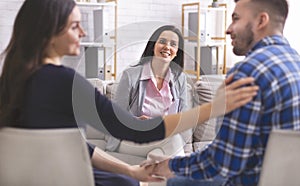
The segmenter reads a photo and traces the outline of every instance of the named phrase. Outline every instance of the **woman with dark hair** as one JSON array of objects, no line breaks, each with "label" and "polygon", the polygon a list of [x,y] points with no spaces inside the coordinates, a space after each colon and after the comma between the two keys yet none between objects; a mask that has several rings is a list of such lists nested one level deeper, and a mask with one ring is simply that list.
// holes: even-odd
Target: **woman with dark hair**
[{"label": "woman with dark hair", "polygon": [[[145,120],[139,120],[118,107],[101,94],[83,77],[78,74],[72,69],[60,65],[62,57],[66,55],[78,55],[80,51],[80,42],[85,33],[80,24],[81,16],[79,9],[73,0],[25,0],[15,20],[12,37],[4,53],[4,64],[0,80],[0,126],[5,126],[36,129],[41,128],[56,128],[83,127],[88,124],[99,130],[108,133],[108,131],[115,137],[141,143],[150,141],[159,140],[192,127],[197,124],[209,119],[210,115],[214,117],[223,114],[223,110],[211,108],[215,105],[226,103],[226,113],[242,105],[251,100],[257,89],[255,86],[236,88],[254,81],[250,77],[223,87],[219,93],[226,91],[226,94],[219,94],[213,102],[196,108],[184,113]],[[131,175],[140,180],[149,181],[158,180],[151,177],[151,171],[137,166],[130,166],[112,161],[108,161],[101,153],[97,153],[94,147],[89,146],[93,166],[99,169]],[[138,181],[125,177],[105,174],[95,173],[96,185],[137,185]],[[190,115],[197,116],[197,121],[182,125]]]},{"label": "woman with dark hair", "polygon": [[[151,36],[140,59],[138,64],[132,66],[123,71],[114,99],[119,106],[128,110],[135,116],[141,119],[148,119],[157,116],[172,114],[186,110],[188,106],[187,99],[187,82],[185,74],[182,74],[184,62],[183,48],[184,42],[183,37],[179,29],[172,25],[164,25],[155,30]],[[192,129],[188,130],[161,141],[148,144],[134,144],[124,141],[122,142],[125,146],[130,145],[130,149],[126,151],[126,148],[121,147],[123,153],[135,155],[144,152],[143,156],[147,156],[152,153],[160,153],[166,155],[185,155],[193,152],[192,141]],[[120,146],[121,141],[115,138],[111,137],[108,141],[106,149],[110,151],[116,151]]]},{"label": "woman with dark hair", "polygon": [[[184,42],[183,37],[180,30],[174,26],[172,25],[167,25],[159,27],[157,30],[154,31],[154,32],[149,39],[149,40],[141,57],[139,64],[144,64],[150,61],[148,57],[154,58],[152,57],[155,56],[154,48],[159,39],[159,38],[164,31],[170,31],[177,35],[178,37],[177,42],[174,43],[174,40],[173,43],[173,47],[177,48],[176,56],[172,59],[172,63],[173,62],[179,66],[182,71],[184,64],[184,55],[183,50]],[[163,44],[167,44],[162,40],[158,41]],[[177,44],[175,47],[174,44]]]},{"label": "woman with dark hair", "polygon": [[[60,63],[60,59],[64,54],[73,55],[78,55],[80,38],[84,37],[85,33],[80,24],[80,13],[78,8],[73,0],[26,0],[20,10],[15,21],[12,37],[9,44],[4,53],[5,57],[3,71],[0,80],[0,126],[6,126],[26,128],[54,128],[77,127],[76,122],[72,113],[72,83],[75,73],[73,70],[63,67]],[[138,180],[147,181],[154,181],[158,180],[148,176],[150,171],[138,166],[131,166],[114,158],[96,147],[89,145],[94,175],[95,185],[115,186],[124,185],[140,185]],[[94,91],[93,87],[87,85],[90,91]]]}]

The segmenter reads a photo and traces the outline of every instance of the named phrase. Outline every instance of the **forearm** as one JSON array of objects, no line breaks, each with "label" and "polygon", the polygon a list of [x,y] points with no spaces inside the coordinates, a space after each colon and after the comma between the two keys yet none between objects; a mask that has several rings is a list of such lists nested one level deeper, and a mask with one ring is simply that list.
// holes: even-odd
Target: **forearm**
[{"label": "forearm", "polygon": [[98,169],[114,173],[123,174],[130,176],[131,176],[130,165],[112,156],[100,149],[96,147],[93,154],[92,159],[91,159],[93,167]]},{"label": "forearm", "polygon": [[165,133],[166,137],[168,137],[180,132],[181,132],[194,127],[199,124],[200,124],[209,119],[210,119],[211,114],[212,104],[210,103],[206,103],[204,104],[196,107],[189,110],[188,111],[172,115],[168,115],[164,117],[165,125]]}]

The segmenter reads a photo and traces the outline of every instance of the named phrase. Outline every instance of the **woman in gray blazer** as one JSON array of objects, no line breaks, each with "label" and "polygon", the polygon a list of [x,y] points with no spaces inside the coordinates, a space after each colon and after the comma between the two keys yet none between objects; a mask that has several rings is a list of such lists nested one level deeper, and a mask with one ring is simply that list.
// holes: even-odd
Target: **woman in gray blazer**
[{"label": "woman in gray blazer", "polygon": [[[118,105],[129,111],[135,116],[141,119],[146,119],[160,115],[172,114],[186,110],[188,106],[187,101],[187,82],[185,74],[182,73],[184,64],[183,53],[183,38],[179,29],[171,25],[166,25],[157,29],[152,35],[149,40],[138,64],[134,65],[123,71],[114,99]],[[180,133],[161,141],[148,144],[133,144],[133,142],[126,142],[125,148],[121,146],[119,150],[134,155],[146,155],[150,152],[160,153],[170,155],[184,155],[193,151],[191,142],[192,134],[192,129]],[[118,150],[121,141],[111,137],[108,141],[107,149],[111,151]]]}]

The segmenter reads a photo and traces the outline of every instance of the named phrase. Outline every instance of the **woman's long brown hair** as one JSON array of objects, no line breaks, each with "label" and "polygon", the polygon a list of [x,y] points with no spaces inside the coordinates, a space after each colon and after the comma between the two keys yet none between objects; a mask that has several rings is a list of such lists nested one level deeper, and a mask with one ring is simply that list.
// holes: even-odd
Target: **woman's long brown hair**
[{"label": "woman's long brown hair", "polygon": [[67,23],[69,15],[70,15],[75,5],[74,0],[25,0],[16,17],[14,24],[12,36],[7,47],[2,54],[4,57],[4,63],[0,80],[0,126],[12,126],[22,121],[22,110],[26,85],[27,81],[35,71],[42,66],[46,48],[49,44],[52,37],[58,35],[65,27]]}]

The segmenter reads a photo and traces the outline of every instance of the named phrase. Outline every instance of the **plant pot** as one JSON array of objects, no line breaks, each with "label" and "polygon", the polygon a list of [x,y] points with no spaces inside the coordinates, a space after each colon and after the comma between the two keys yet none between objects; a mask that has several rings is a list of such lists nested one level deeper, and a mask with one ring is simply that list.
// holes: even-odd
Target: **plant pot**
[{"label": "plant pot", "polygon": [[212,7],[218,7],[219,5],[219,3],[217,2],[212,2]]}]

